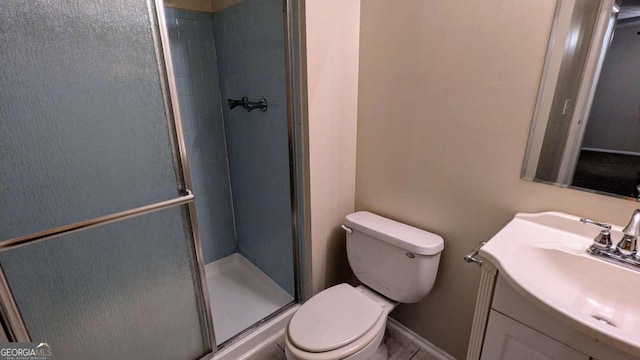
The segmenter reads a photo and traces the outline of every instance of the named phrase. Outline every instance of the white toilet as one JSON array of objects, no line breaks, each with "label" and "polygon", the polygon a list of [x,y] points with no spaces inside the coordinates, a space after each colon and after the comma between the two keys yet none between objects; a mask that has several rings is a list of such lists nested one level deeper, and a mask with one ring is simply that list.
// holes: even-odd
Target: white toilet
[{"label": "white toilet", "polygon": [[347,215],[344,228],[347,232],[347,253],[350,266],[359,280],[364,284],[355,288],[348,284],[336,285],[319,293],[304,303],[291,319],[285,331],[286,357],[290,360],[333,360],[337,359],[360,360],[387,359],[387,348],[382,342],[389,312],[399,303],[415,303],[427,295],[433,287],[444,242],[440,236],[367,212],[362,211]]}]

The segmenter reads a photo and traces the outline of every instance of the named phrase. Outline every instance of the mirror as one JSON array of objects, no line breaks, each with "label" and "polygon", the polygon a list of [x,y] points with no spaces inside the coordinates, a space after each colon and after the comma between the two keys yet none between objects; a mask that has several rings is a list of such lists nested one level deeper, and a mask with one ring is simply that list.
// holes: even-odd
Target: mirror
[{"label": "mirror", "polygon": [[530,134],[522,172],[523,179],[537,181],[616,196],[639,198],[640,184],[640,68],[637,63],[640,58],[640,0],[558,0]]}]

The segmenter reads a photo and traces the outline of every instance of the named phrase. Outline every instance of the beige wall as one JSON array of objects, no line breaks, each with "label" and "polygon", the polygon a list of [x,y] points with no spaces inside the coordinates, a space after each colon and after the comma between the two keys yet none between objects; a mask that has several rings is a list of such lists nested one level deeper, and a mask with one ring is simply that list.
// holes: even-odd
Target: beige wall
[{"label": "beige wall", "polygon": [[348,268],[344,246],[345,233],[339,227],[346,214],[354,211],[358,77],[358,64],[360,0],[314,0],[306,2],[306,34],[307,66],[310,187],[311,247],[312,260],[311,269],[312,282],[309,296],[346,278]]},{"label": "beige wall", "polygon": [[362,1],[359,85],[356,208],[375,212],[440,234],[446,240],[436,285],[431,294],[419,304],[401,306],[391,315],[428,340],[458,358],[465,357],[478,285],[479,269],[462,261],[462,257],[480,241],[487,240],[509,221],[515,213],[558,210],[624,225],[637,203],[520,180],[519,177],[542,69],[555,3],[551,0],[521,1],[470,1],[466,0],[438,1],[406,0],[401,3],[382,0]]}]

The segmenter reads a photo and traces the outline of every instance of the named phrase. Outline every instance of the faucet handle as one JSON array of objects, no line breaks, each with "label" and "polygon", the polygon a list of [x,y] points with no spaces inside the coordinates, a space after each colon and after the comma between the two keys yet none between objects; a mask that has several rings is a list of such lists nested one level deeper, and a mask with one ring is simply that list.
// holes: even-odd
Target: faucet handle
[{"label": "faucet handle", "polygon": [[581,218],[580,222],[587,224],[591,224],[602,228],[601,232],[594,238],[593,246],[601,250],[608,251],[611,247],[612,244],[610,231],[611,229],[611,225],[606,223],[599,222],[585,218]]}]

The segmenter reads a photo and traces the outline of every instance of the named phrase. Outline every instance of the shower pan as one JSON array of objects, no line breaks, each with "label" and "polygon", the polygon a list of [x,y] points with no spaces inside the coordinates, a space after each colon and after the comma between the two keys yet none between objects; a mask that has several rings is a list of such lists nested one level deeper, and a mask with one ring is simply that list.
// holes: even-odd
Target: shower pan
[{"label": "shower pan", "polygon": [[[3,18],[0,22],[0,89],[0,252],[0,342],[46,343],[58,359],[203,359],[296,303],[300,295],[300,226],[300,127],[295,125],[300,103],[296,82],[297,65],[292,54],[299,49],[291,34],[294,2],[279,0],[224,1],[226,7],[201,11],[182,9],[180,0],[172,0],[167,8],[162,0],[73,0],[34,2],[7,0],[2,3]],[[242,104],[232,109],[227,99],[242,99]]]}]

